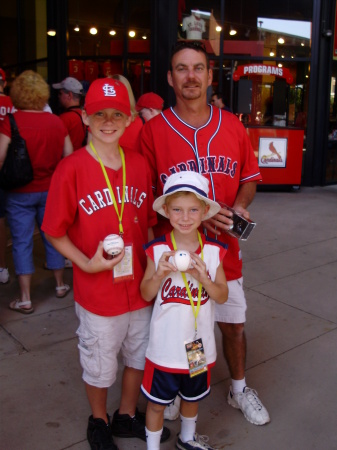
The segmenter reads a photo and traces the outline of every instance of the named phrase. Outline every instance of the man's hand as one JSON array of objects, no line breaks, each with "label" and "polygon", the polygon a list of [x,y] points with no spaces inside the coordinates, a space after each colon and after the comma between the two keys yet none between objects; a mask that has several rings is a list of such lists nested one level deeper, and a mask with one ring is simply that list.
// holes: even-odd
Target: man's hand
[{"label": "man's hand", "polygon": [[231,220],[232,214],[233,216],[232,212],[225,208],[221,208],[218,214],[207,220],[202,222],[202,225],[209,231],[217,235],[219,235],[223,232],[225,232],[229,230],[233,227],[233,221]]},{"label": "man's hand", "polygon": [[[233,213],[229,210],[225,208],[221,208],[218,214],[214,216],[206,221],[202,222],[202,225],[209,231],[219,236],[222,232],[226,232],[233,228],[233,221],[232,219]],[[237,206],[232,208],[245,218],[249,220],[250,216],[249,211],[242,207],[243,206]]]}]

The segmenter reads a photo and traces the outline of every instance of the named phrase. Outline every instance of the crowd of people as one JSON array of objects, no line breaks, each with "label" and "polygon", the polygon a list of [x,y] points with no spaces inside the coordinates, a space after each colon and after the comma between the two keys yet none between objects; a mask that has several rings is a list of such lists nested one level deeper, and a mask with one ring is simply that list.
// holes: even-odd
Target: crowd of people
[{"label": "crowd of people", "polygon": [[[254,198],[257,182],[261,180],[258,165],[245,129],[235,115],[215,101],[207,103],[207,92],[212,83],[212,74],[206,50],[199,41],[178,41],[172,51],[167,79],[175,94],[176,104],[164,110],[164,100],[155,93],[144,93],[136,102],[129,81],[120,74],[94,80],[84,98],[81,83],[70,77],[53,85],[64,111],[59,117],[44,111],[51,90],[39,74],[31,71],[22,72],[12,83],[9,99],[1,92],[0,103],[8,105],[0,123],[0,169],[5,159],[11,133],[7,112],[13,112],[21,135],[25,140],[34,171],[34,181],[21,188],[0,193],[0,283],[7,283],[9,278],[5,256],[6,239],[1,234],[6,216],[12,238],[12,250],[15,272],[19,280],[20,296],[8,304],[11,310],[29,315],[35,310],[30,295],[30,284],[33,273],[33,230],[37,223],[45,247],[47,268],[53,270],[56,282],[55,297],[65,297],[71,288],[63,282],[63,271],[67,260],[72,262],[75,309],[79,322],[77,333],[82,375],[91,412],[87,426],[87,438],[91,449],[118,449],[113,437],[134,437],[146,441],[148,450],[160,450],[160,443],[169,439],[170,433],[163,419],[181,419],[181,429],[174,445],[179,449],[213,449],[196,430],[199,402],[210,393],[211,369],[216,361],[214,327],[215,321],[222,334],[223,354],[229,367],[231,382],[227,396],[228,405],[241,410],[248,421],[256,425],[268,424],[270,418],[256,391],[247,386],[245,376],[246,340],[244,329],[247,306],[243,288],[241,253],[238,240],[227,233],[233,226],[232,214],[226,204],[249,219],[248,207]],[[116,381],[119,352],[122,356],[124,366],[119,407],[110,418],[107,410],[107,392]],[[119,235],[125,244],[120,253],[112,257],[105,252],[103,242],[109,234]],[[140,391],[147,397],[147,413],[139,411],[137,407]],[[5,74],[0,68],[0,86],[4,90]],[[180,255],[188,261],[185,267],[178,265]]]}]

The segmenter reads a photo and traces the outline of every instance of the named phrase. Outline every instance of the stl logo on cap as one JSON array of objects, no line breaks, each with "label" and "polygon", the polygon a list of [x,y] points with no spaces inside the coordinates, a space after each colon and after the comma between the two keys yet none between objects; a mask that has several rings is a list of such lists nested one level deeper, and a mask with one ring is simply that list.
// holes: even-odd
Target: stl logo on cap
[{"label": "stl logo on cap", "polygon": [[105,84],[103,87],[104,95],[107,96],[116,96],[116,91],[114,87],[115,86],[108,85],[110,84]]}]

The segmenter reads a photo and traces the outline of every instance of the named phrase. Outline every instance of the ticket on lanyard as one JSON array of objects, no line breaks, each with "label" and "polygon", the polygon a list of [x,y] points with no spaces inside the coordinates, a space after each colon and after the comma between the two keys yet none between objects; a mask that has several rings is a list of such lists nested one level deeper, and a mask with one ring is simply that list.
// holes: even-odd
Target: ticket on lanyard
[{"label": "ticket on lanyard", "polygon": [[116,283],[120,282],[134,279],[134,275],[133,252],[133,244],[128,244],[124,246],[125,254],[123,258],[113,269],[113,282]]},{"label": "ticket on lanyard", "polygon": [[202,339],[200,338],[191,342],[185,343],[185,348],[186,350],[189,369],[189,373],[191,378],[207,371],[208,369]]}]

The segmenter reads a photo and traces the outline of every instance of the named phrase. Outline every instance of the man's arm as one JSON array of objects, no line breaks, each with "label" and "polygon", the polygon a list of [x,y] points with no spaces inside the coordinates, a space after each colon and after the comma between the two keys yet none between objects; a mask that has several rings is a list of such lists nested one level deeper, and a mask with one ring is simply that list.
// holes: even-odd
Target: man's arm
[{"label": "man's arm", "polygon": [[247,210],[248,207],[252,202],[255,196],[257,181],[252,182],[244,183],[239,188],[233,207],[233,209],[237,211],[241,214],[246,218],[249,218],[249,213]]}]

